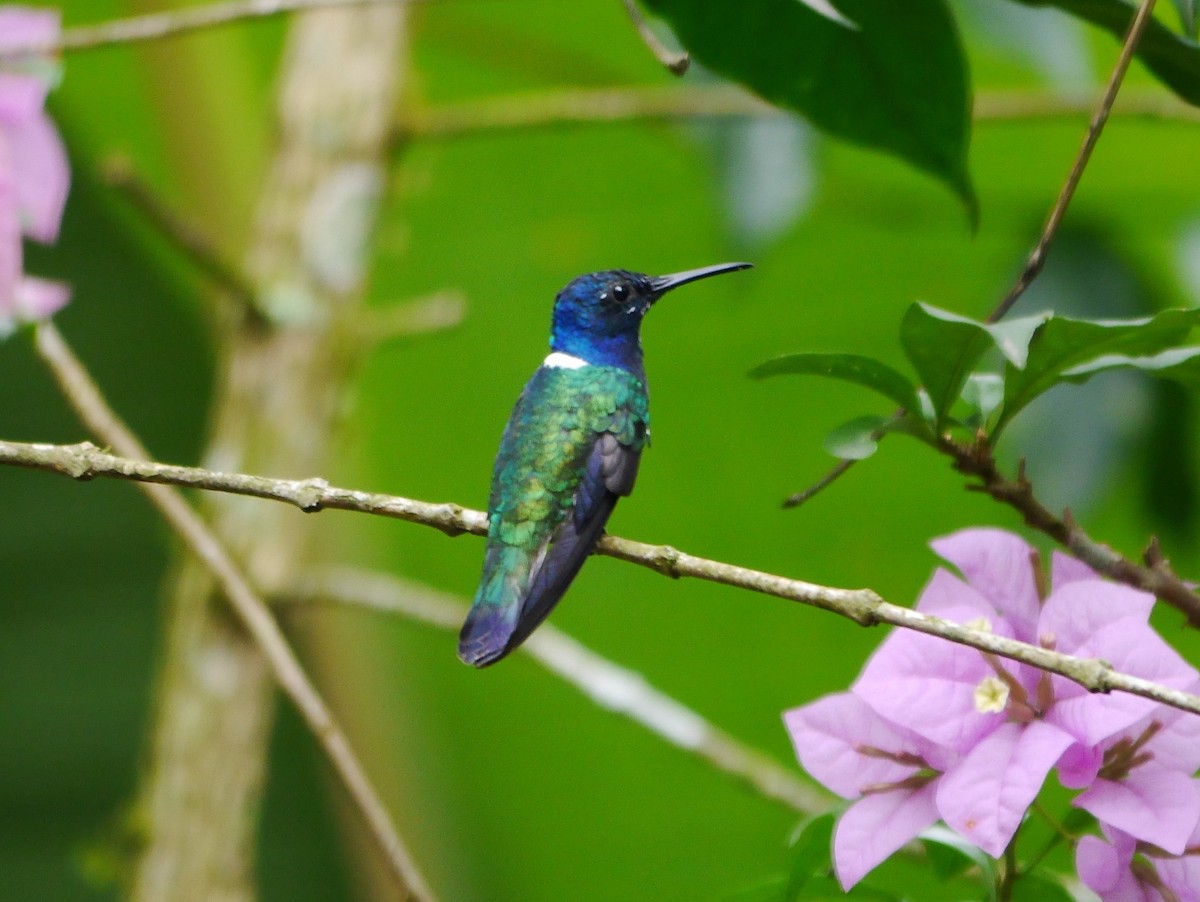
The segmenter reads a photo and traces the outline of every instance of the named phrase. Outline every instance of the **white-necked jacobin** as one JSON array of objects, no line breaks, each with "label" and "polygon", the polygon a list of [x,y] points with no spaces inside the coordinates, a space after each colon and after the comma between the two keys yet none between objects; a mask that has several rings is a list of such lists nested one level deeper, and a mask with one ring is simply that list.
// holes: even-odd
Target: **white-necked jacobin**
[{"label": "white-necked jacobin", "polygon": [[643,447],[649,443],[648,397],[639,328],[649,308],[667,292],[688,282],[751,267],[748,263],[726,263],[663,276],[649,276],[617,269],[576,277],[555,297],[549,354],[526,385],[511,414],[497,454],[488,505],[489,528],[481,581],[460,634],[459,658],[480,668],[500,660],[527,638],[560,599],[599,539],[618,498],[631,493]]}]

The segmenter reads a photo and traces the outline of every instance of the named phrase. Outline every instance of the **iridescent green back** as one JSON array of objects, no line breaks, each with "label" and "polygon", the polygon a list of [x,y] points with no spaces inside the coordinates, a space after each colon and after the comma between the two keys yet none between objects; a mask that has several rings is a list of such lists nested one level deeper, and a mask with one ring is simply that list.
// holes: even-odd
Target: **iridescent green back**
[{"label": "iridescent green back", "polygon": [[585,471],[586,463],[599,434],[610,431],[621,444],[639,453],[648,439],[648,395],[642,380],[620,368],[588,366],[575,369],[541,367],[529,381],[509,420],[497,457],[489,503],[490,525],[489,540],[532,551],[542,545],[574,505],[575,494]]}]

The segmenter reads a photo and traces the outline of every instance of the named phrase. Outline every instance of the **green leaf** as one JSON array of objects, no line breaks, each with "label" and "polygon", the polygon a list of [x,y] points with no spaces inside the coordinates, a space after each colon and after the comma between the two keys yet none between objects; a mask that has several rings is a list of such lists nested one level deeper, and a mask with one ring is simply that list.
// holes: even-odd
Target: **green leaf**
[{"label": "green leaf", "polygon": [[[1162,83],[1170,88],[1182,99],[1194,105],[1200,105],[1200,46],[1193,40],[1175,33],[1152,17],[1147,24],[1136,51],[1137,55]],[[1053,6],[1108,30],[1119,39],[1123,39],[1138,5],[1128,0],[1014,0],[1029,6]],[[1195,36],[1195,20],[1196,0],[1190,0],[1191,24],[1188,32]],[[1189,0],[1176,0],[1182,14]]]},{"label": "green leaf", "polygon": [[836,815],[829,813],[811,819],[801,826],[792,843],[793,863],[784,899],[794,900],[799,898],[812,878],[828,875],[832,868],[832,834]]},{"label": "green leaf", "polygon": [[1025,367],[1019,370],[1011,364],[1006,368],[1004,408],[992,434],[993,441],[1012,418],[1035,398],[1062,380],[1066,371],[1073,370],[1080,376],[1085,365],[1107,356],[1124,355],[1132,358],[1156,355],[1183,341],[1200,318],[1200,309],[1164,311],[1151,318],[1127,320],[1086,320],[1051,316],[1036,330],[1029,344],[1029,352]]},{"label": "green leaf", "polygon": [[1106,355],[1063,372],[1063,379],[1076,383],[1083,383],[1097,373],[1113,370],[1139,370],[1153,376],[1175,380],[1191,387],[1200,387],[1200,347],[1184,347],[1171,349],[1155,355],[1136,357],[1118,354]]},{"label": "green leaf", "polygon": [[994,325],[988,324],[919,302],[908,307],[901,324],[900,331],[901,344],[930,397],[934,410],[936,428],[941,429],[952,406],[959,396],[972,370],[991,347],[996,347],[1016,366],[1024,366],[1029,339],[1045,317],[1026,317]]},{"label": "green leaf", "polygon": [[[844,16],[827,0],[797,0],[806,6],[829,20],[840,24],[853,30],[858,30],[857,24]],[[1177,2],[1186,2],[1186,0],[1177,0]]]},{"label": "green leaf", "polygon": [[878,441],[873,435],[888,422],[887,418],[876,416],[864,416],[849,421],[834,429],[824,440],[824,449],[835,457],[848,460],[858,460],[867,458],[874,454],[878,446]]},{"label": "green leaf", "polygon": [[1178,11],[1183,32],[1195,39],[1197,35],[1200,22],[1200,0],[1175,0],[1175,4]]},{"label": "green leaf", "polygon": [[1023,902],[1073,902],[1075,897],[1059,882],[1048,875],[1036,874],[1023,874],[1012,884],[1012,898],[1019,899]]},{"label": "green leaf", "polygon": [[813,353],[785,355],[766,362],[751,370],[749,376],[760,378],[784,374],[825,376],[855,383],[871,389],[891,399],[906,409],[914,411],[920,410],[915,385],[901,373],[877,360],[860,355],[835,353]]},{"label": "green leaf", "polygon": [[919,837],[924,846],[932,868],[940,880],[945,881],[960,875],[971,867],[979,868],[983,885],[988,887],[989,898],[995,899],[995,863],[984,851],[945,827],[935,826],[924,830]]},{"label": "green leaf", "polygon": [[890,153],[937,177],[960,197],[974,222],[977,216],[977,202],[968,172],[967,157],[971,120],[971,94],[968,69],[960,37],[945,0],[906,0],[902,3],[881,3],[876,0],[838,0],[838,11],[858,27],[853,30],[822,15],[800,0],[642,0],[648,8],[667,20],[684,46],[703,66],[746,86],[773,104],[801,114],[829,134]]},{"label": "green leaf", "polygon": [[983,427],[992,414],[999,406],[1003,399],[1004,387],[1003,379],[996,373],[973,373],[968,379],[962,390],[962,399],[970,407],[972,415],[967,425],[977,428]]}]

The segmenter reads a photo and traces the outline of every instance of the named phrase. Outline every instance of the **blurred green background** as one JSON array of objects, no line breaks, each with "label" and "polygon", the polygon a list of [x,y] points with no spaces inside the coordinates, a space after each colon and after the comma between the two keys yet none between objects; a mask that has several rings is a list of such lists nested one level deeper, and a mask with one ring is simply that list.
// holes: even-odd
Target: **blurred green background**
[{"label": "blurred green background", "polygon": [[[635,495],[614,514],[612,532],[815,582],[875,588],[892,601],[910,603],[935,564],[927,540],[969,524],[1019,527],[1016,516],[973,494],[927,449],[898,438],[807,507],[785,513],[778,502],[830,466],[820,442],[834,425],[887,406],[855,387],[801,380],[748,381],[748,368],[786,350],[848,350],[902,364],[895,337],[901,312],[915,299],[982,317],[1012,284],[1077,149],[1087,116],[977,122],[970,161],[983,212],[977,234],[948,190],[891,159],[823,139],[795,120],[778,118],[548,127],[414,141],[398,149],[375,243],[370,299],[381,306],[442,289],[462,289],[470,307],[459,329],[385,346],[371,357],[354,392],[335,484],[482,508],[499,431],[524,380],[543,355],[553,294],[576,273],[616,266],[657,273],[744,257],[757,269],[681,291],[655,310],[644,330],[655,430]],[[778,899],[797,816],[592,703],[521,655],[482,673],[459,664],[450,634],[364,611],[298,611],[310,660],[434,887],[451,900]],[[105,159],[122,154],[161,197],[240,260],[272,130],[271,86],[286,22],[279,18],[146,45],[72,53],[51,106],[71,153],[76,178],[59,246],[29,249],[29,270],[70,280],[76,298],[56,322],[158,458],[192,464],[202,446],[211,373],[203,284],[97,175]],[[0,667],[0,899],[112,899],[106,866],[135,784],[151,690],[170,537],[132,486],[0,471]],[[733,734],[793,767],[779,712],[848,685],[882,635],[818,611],[595,558],[552,619],[586,645],[641,674]],[[1020,419],[1006,442],[1010,461],[1022,454],[1050,506],[1069,504],[1093,534],[1133,554],[1156,531],[1180,573],[1196,578],[1196,399],[1134,378],[1104,377],[1083,388],[1061,388]],[[1128,316],[1200,300],[1200,126],[1117,116],[1102,140],[1046,273],[1018,309]],[[670,79],[647,52],[615,0],[451,0],[414,7],[406,104],[428,106],[530,90],[664,84]],[[368,898],[341,797],[302,726],[284,709],[274,738],[260,861],[263,900]],[[953,4],[965,28],[976,91],[1092,96],[1116,57],[1115,42],[1057,13],[977,0]],[[396,521],[332,512],[319,515],[323,539],[346,563],[404,575],[469,598],[478,574],[483,544]],[[17,440],[76,441],[84,438],[22,336],[0,347],[1,436]],[[62,5],[68,26],[162,8],[159,0],[72,0]],[[1160,629],[1195,662],[1200,645],[1172,613],[1158,613]],[[1149,91],[1155,83],[1135,65],[1129,89]]]}]

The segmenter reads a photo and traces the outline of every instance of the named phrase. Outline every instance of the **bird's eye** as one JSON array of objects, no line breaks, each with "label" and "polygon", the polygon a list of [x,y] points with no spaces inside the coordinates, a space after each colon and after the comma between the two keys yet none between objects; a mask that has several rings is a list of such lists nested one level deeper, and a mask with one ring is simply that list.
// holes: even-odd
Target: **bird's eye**
[{"label": "bird's eye", "polygon": [[624,301],[629,295],[629,286],[625,283],[621,282],[614,285],[611,290],[613,298],[617,301],[620,302]]}]

